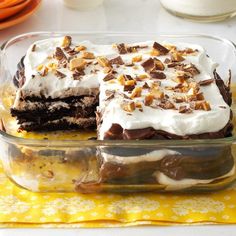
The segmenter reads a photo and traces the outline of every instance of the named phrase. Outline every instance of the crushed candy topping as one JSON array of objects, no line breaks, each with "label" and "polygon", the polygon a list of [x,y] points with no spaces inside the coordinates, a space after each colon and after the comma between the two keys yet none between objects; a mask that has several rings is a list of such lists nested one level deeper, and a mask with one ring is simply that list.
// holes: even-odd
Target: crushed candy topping
[{"label": "crushed candy topping", "polygon": [[[46,58],[49,62],[45,65],[38,65],[36,69],[39,75],[43,77],[47,76],[47,74],[52,73],[59,79],[63,79],[69,76],[71,79],[79,81],[89,73],[90,75],[101,73],[103,83],[114,86],[119,86],[113,90],[106,90],[106,101],[110,101],[115,97],[120,97],[122,101],[121,108],[130,114],[137,109],[143,113],[145,106],[155,109],[172,109],[179,113],[188,114],[198,110],[208,111],[212,109],[209,102],[205,100],[201,87],[207,86],[215,82],[215,79],[197,80],[196,82],[195,77],[201,74],[200,70],[193,63],[189,63],[187,59],[189,56],[193,57],[199,53],[197,49],[187,48],[179,50],[175,45],[165,45],[155,42],[151,45],[131,45],[123,43],[113,44],[114,55],[110,56],[106,55],[101,55],[90,48],[83,45],[74,45],[71,36],[65,36],[62,40],[61,45],[56,47],[54,53]],[[32,45],[32,52],[36,51],[36,45]],[[64,69],[68,71],[65,74]],[[131,76],[127,71],[131,72]]]}]

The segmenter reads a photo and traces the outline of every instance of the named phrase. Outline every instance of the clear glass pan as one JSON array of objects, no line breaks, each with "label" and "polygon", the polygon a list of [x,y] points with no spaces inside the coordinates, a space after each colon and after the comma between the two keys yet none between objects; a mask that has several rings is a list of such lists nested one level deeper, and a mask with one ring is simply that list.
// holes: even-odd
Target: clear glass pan
[{"label": "clear glass pan", "polygon": [[[236,153],[235,142],[235,136],[223,139],[195,140],[151,140],[129,141],[125,140],[115,141],[81,140],[56,140],[52,139],[46,140],[20,138],[0,130],[1,157],[4,169],[9,178],[20,186],[32,191],[45,192],[73,191],[88,192],[94,192],[107,191],[112,192],[165,191],[192,191],[196,190],[211,191],[225,187],[233,182],[236,177],[234,169],[226,166],[234,166]],[[1,47],[0,77],[1,81],[1,97],[2,107],[0,113],[5,125],[8,121],[10,97],[15,92],[12,79],[17,69],[17,64],[24,55],[28,47],[38,40],[65,35],[70,35],[77,41],[89,40],[98,44],[119,43],[117,42],[131,43],[150,40],[173,42],[184,42],[202,45],[206,49],[209,56],[220,65],[217,71],[223,79],[227,79],[230,69],[232,74],[232,81],[236,83],[236,50],[234,44],[225,39],[203,35],[164,35],[129,33],[92,33],[84,32],[80,33],[74,32],[35,32],[17,36],[9,40]],[[171,164],[172,175],[183,170],[189,174],[175,179],[164,178],[160,183],[156,176]],[[167,157],[165,162],[160,162],[157,155],[163,155],[163,151]],[[150,153],[157,156],[151,159],[146,158]],[[181,155],[169,155],[170,152],[177,152]],[[225,174],[227,168],[230,175]],[[232,90],[234,93],[234,87],[232,82]],[[131,155],[133,161],[129,159]],[[220,175],[221,178],[215,177]],[[232,110],[234,111],[234,104]]]}]

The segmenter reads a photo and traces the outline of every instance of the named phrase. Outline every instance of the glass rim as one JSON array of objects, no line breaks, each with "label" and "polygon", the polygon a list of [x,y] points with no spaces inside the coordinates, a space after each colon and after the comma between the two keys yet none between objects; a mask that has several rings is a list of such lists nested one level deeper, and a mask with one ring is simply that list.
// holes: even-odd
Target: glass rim
[{"label": "glass rim", "polygon": [[138,146],[141,147],[161,146],[167,146],[172,147],[177,146],[199,146],[219,145],[231,144],[236,141],[236,137],[235,136],[223,138],[215,139],[179,139],[173,140],[175,139],[164,140],[166,139],[160,140],[151,139],[141,140],[71,140],[67,139],[63,140],[49,139],[31,139],[20,137],[15,136],[7,133],[1,130],[0,131],[0,138],[7,142],[31,146],[53,146],[78,147],[77,145],[79,144],[84,147],[87,146],[109,146],[118,147],[122,146],[123,147],[127,146],[132,147]]},{"label": "glass rim", "polygon": [[[1,49],[1,53],[4,53],[5,49],[12,43],[20,39],[28,38],[38,36],[54,36],[52,37],[67,35],[67,34],[72,35],[90,35],[105,36],[103,35],[110,36],[143,36],[144,34],[144,33],[136,32],[137,31],[132,32],[112,31],[78,31],[80,32],[74,31],[37,31],[33,32],[29,32],[17,35],[17,36],[12,37],[1,44],[0,49]],[[149,32],[145,32],[145,35],[146,36],[167,37],[177,38],[186,37],[192,38],[190,37],[206,38],[224,42],[227,43],[232,46],[233,46],[236,52],[236,44],[232,41],[222,37],[214,35],[202,34],[185,34],[176,33],[170,34],[155,33]]]}]

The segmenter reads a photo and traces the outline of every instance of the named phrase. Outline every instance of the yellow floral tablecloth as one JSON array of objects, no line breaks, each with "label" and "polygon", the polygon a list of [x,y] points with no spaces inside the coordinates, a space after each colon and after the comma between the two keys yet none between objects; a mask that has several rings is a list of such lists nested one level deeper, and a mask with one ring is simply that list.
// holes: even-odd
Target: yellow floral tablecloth
[{"label": "yellow floral tablecloth", "polygon": [[15,186],[4,174],[0,165],[0,226],[3,227],[108,227],[121,226],[146,225],[192,224],[219,223],[236,223],[236,185],[226,190],[215,193],[193,195],[159,194],[149,193],[120,195],[118,194],[92,194],[62,193],[51,193],[45,194],[33,193]]}]

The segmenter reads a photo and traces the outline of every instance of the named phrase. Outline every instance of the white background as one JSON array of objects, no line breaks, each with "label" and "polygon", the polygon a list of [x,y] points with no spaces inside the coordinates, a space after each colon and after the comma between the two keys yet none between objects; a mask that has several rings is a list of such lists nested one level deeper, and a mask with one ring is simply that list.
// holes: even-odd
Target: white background
[{"label": "white background", "polygon": [[[158,0],[105,0],[104,5],[95,9],[81,12],[69,9],[63,6],[61,0],[43,0],[42,6],[33,16],[23,23],[14,27],[0,31],[0,44],[14,35],[32,31],[64,31],[68,30],[75,31],[115,31],[138,32],[150,32],[174,34],[177,33],[202,33],[224,37],[236,42],[236,18],[224,22],[203,24],[186,21],[171,15],[164,10],[160,5]],[[199,236],[209,236],[213,235],[218,236],[236,236],[236,226],[223,225],[221,226],[187,226],[165,227],[138,227],[124,228],[102,229],[0,229],[0,236],[23,236],[32,234],[35,236],[66,236],[107,236],[105,235],[122,236],[132,235],[139,236]]]},{"label": "white background", "polygon": [[69,9],[63,6],[61,0],[43,0],[43,3],[41,7],[33,16],[23,23],[14,27],[0,31],[0,42],[1,42],[15,35],[31,31],[43,31],[48,30],[57,31],[66,30],[79,31],[83,30],[94,31],[124,31],[128,32],[132,31],[141,32],[174,33],[203,33],[221,36],[236,41],[236,18],[224,22],[204,24],[186,21],[171,15],[162,8],[158,0],[105,0],[103,6],[99,7],[95,9],[83,12]]}]

